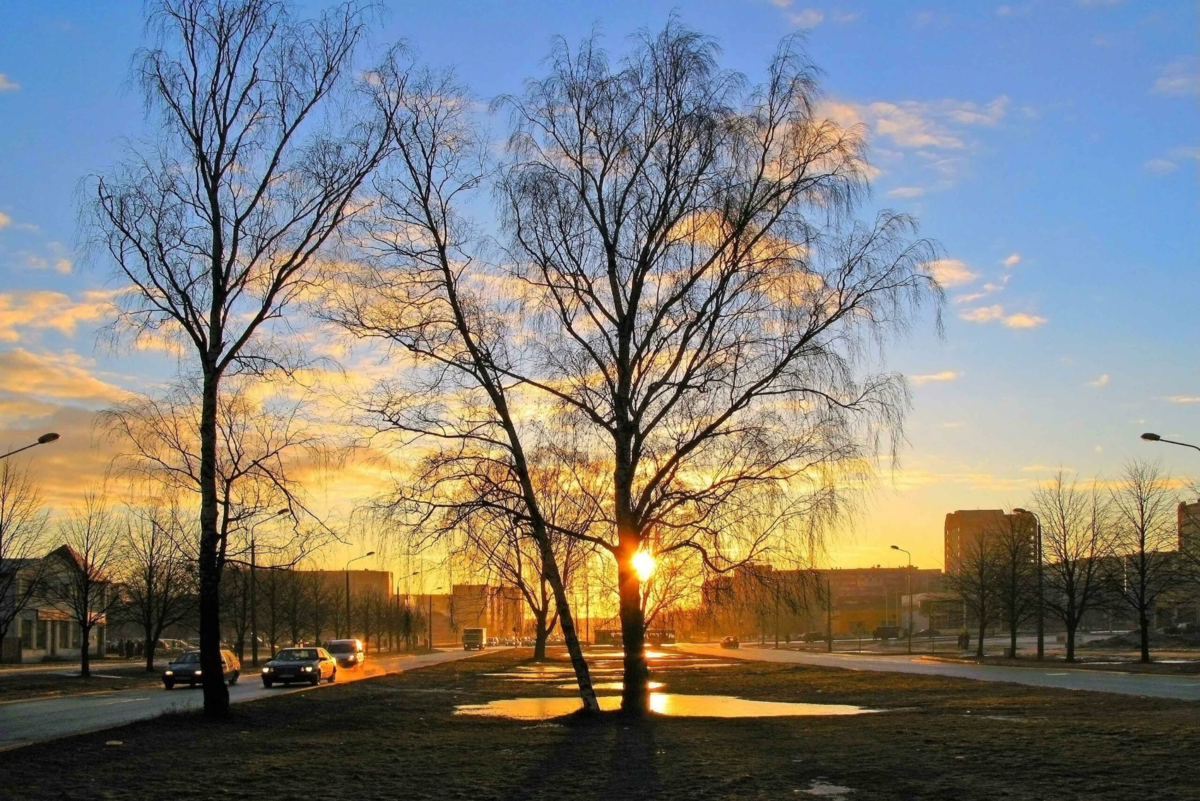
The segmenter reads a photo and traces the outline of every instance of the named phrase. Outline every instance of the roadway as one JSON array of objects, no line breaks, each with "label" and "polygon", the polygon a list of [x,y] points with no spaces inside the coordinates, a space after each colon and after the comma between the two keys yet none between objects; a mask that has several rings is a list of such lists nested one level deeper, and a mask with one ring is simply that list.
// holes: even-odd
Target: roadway
[{"label": "roadway", "polygon": [[[170,691],[157,687],[11,702],[0,705],[0,750],[6,750],[41,741],[110,728],[172,712],[199,709],[204,705],[201,688],[180,687]],[[485,652],[447,651],[416,656],[392,655],[370,655],[364,669],[338,669],[337,684],[425,667],[476,656]],[[328,685],[265,689],[254,668],[244,666],[245,671],[236,685],[229,687],[231,703],[242,703],[287,693],[313,691],[334,686]]]},{"label": "roadway", "polygon": [[765,662],[799,664],[855,670],[933,675],[984,681],[1007,682],[1040,687],[1186,700],[1200,700],[1200,678],[1175,675],[1160,675],[1066,668],[1057,666],[1035,667],[1015,667],[967,664],[941,661],[918,656],[833,653],[766,648],[723,649],[716,645],[680,643],[677,650],[689,653],[725,659],[733,658]]}]

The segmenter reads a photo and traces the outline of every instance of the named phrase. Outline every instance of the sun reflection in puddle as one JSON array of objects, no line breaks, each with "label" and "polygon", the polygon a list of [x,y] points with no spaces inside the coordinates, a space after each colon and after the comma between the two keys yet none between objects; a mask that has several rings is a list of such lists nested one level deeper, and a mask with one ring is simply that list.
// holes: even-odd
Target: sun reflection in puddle
[{"label": "sun reflection in puddle", "polygon": [[[593,683],[593,689],[598,691],[611,690],[623,690],[623,682],[619,681],[605,681]],[[579,686],[575,683],[558,684],[557,689],[572,690],[577,690]],[[662,682],[654,681],[649,681],[649,687],[652,691],[662,689],[666,685]]]},{"label": "sun reflection in puddle", "polygon": [[[686,717],[746,718],[800,716],[840,716],[864,714],[878,711],[850,705],[797,703],[757,701],[727,696],[703,695],[679,695],[667,693],[650,693],[650,711],[669,716]],[[560,698],[539,697],[496,700],[485,704],[456,706],[455,714],[500,717],[518,720],[543,720],[567,715],[580,710],[582,702],[577,698],[564,697]],[[620,709],[620,696],[600,696],[598,700],[603,711],[614,711]]]}]

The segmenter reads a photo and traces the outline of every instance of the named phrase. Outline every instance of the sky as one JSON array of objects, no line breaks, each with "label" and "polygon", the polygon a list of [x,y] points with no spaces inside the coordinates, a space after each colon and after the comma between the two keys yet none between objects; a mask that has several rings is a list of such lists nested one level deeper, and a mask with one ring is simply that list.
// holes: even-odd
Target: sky
[{"label": "sky", "polygon": [[[723,65],[758,79],[781,37],[803,31],[809,56],[823,72],[823,111],[841,124],[866,124],[874,173],[867,215],[884,206],[918,216],[923,234],[939,241],[945,255],[933,268],[947,289],[942,335],[928,316],[891,348],[888,365],[910,379],[914,402],[898,462],[883,464],[877,485],[829,545],[835,567],[904,564],[891,543],[909,549],[921,567],[941,567],[943,516],[954,509],[1020,507],[1035,486],[1061,467],[1085,478],[1116,475],[1130,457],[1156,458],[1181,481],[1200,474],[1196,452],[1139,441],[1147,429],[1174,439],[1200,441],[1200,324],[1200,73],[1195,2],[1071,0],[994,3],[813,2],[785,0],[564,2],[390,2],[374,34],[376,47],[404,38],[431,64],[454,67],[481,100],[520,90],[524,78],[538,74],[555,35],[574,43],[595,28],[615,52],[637,28],[661,28],[673,11],[686,24],[720,41]],[[111,454],[93,426],[94,411],[163,380],[171,368],[161,353],[110,346],[102,331],[115,285],[104,261],[85,259],[78,228],[78,205],[85,178],[115,163],[126,144],[148,131],[141,101],[128,82],[130,57],[143,40],[142,2],[61,2],[0,6],[0,445],[22,446],[44,431],[59,431],[64,439],[31,452],[50,502],[65,507],[104,474]],[[353,543],[328,551],[330,567],[362,549]],[[397,570],[394,564],[366,560],[357,565]],[[339,496],[337,477],[322,497]]]}]

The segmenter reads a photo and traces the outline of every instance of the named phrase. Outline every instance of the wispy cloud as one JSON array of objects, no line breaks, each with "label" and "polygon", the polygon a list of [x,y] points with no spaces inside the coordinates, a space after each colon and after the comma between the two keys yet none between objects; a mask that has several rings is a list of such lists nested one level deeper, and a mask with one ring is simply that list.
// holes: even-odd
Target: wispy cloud
[{"label": "wispy cloud", "polygon": [[1143,167],[1148,171],[1158,175],[1165,175],[1175,171],[1184,161],[1192,161],[1200,163],[1200,147],[1177,147],[1170,150],[1165,156],[1152,158],[1143,163]]},{"label": "wispy cloud", "polygon": [[959,318],[968,322],[983,324],[1000,321],[1005,327],[1017,329],[1027,329],[1039,327],[1047,322],[1046,318],[1036,315],[1022,312],[1007,314],[1004,307],[1001,303],[964,310],[959,313]]},{"label": "wispy cloud", "polygon": [[794,26],[801,28],[811,29],[821,24],[825,18],[824,14],[820,10],[810,8],[794,12],[789,12],[786,16],[789,23]]},{"label": "wispy cloud", "polygon": [[946,370],[935,373],[909,376],[909,379],[912,383],[919,386],[932,382],[949,382],[954,380],[959,377],[959,372],[951,370]]},{"label": "wispy cloud", "polygon": [[20,90],[20,84],[12,80],[4,73],[0,73],[0,92],[8,92]]},{"label": "wispy cloud", "polygon": [[112,292],[86,292],[77,300],[63,293],[41,290],[30,290],[0,293],[0,341],[17,342],[23,338],[20,329],[33,329],[52,330],[67,336],[73,335],[81,324],[96,322],[107,316],[111,308]]},{"label": "wispy cloud", "polygon": [[1003,264],[1006,268],[1010,268],[1014,267],[1021,262],[1022,258],[1021,253],[1013,252],[1003,259]]},{"label": "wispy cloud", "polygon": [[1098,388],[1107,386],[1110,382],[1110,377],[1108,373],[1103,373],[1093,380],[1088,382],[1090,386]]},{"label": "wispy cloud", "polygon": [[1167,401],[1176,404],[1196,404],[1200,403],[1200,396],[1182,395],[1174,395],[1163,398]]},{"label": "wispy cloud", "polygon": [[978,276],[960,259],[940,259],[929,262],[926,266],[930,273],[942,286],[949,287],[957,286],[969,283]]},{"label": "wispy cloud", "polygon": [[0,230],[12,224],[12,218],[8,215],[0,211]]},{"label": "wispy cloud", "polygon": [[902,186],[891,189],[887,193],[887,197],[900,198],[913,198],[922,196],[925,192],[924,188],[913,186]]},{"label": "wispy cloud", "polygon": [[992,322],[1003,319],[1004,315],[1004,309],[1002,305],[997,304],[988,306],[978,307],[960,312],[959,317],[964,321],[976,323],[985,323]]},{"label": "wispy cloud", "polygon": [[96,368],[92,361],[70,351],[59,353],[38,353],[20,348],[0,351],[0,371],[5,377],[6,386],[19,389],[21,395],[58,401],[67,401],[92,405],[101,405],[124,399],[128,392],[96,376]]},{"label": "wispy cloud", "polygon": [[1194,56],[1185,56],[1172,61],[1162,69],[1152,88],[1152,92],[1171,96],[1183,96],[1200,95],[1200,59]]},{"label": "wispy cloud", "polygon": [[1006,327],[1018,329],[1028,329],[1040,327],[1047,322],[1046,318],[1036,315],[1024,313],[1016,313],[1003,318],[1003,322]]}]

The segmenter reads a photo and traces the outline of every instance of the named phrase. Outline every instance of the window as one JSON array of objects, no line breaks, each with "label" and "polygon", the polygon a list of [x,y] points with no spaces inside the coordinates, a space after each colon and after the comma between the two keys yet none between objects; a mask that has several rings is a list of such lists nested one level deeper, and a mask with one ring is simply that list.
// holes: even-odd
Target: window
[{"label": "window", "polygon": [[45,650],[47,647],[47,631],[48,625],[46,621],[38,621],[37,626],[37,635],[36,648],[40,650]]},{"label": "window", "polygon": [[81,644],[81,639],[80,630],[78,626],[68,624],[71,631],[72,647],[79,648]]},{"label": "window", "polygon": [[60,621],[56,624],[59,631],[59,648],[70,648],[70,628],[68,624]]},{"label": "window", "polygon": [[34,621],[29,619],[23,619],[21,622],[20,633],[21,647],[24,649],[32,649],[33,645],[33,627]]}]

